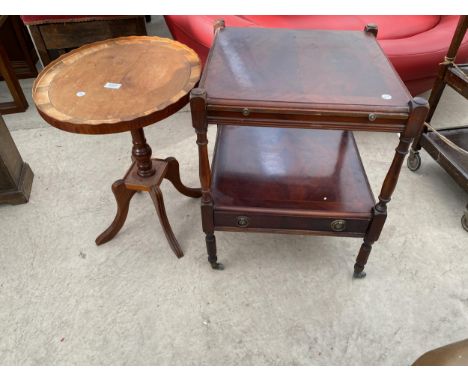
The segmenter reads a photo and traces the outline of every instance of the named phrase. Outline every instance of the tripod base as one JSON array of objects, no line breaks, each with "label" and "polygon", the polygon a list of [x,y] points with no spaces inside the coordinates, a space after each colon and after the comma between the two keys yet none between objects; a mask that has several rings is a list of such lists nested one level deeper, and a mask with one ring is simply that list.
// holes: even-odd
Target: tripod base
[{"label": "tripod base", "polygon": [[183,185],[180,178],[179,164],[175,158],[170,157],[164,160],[158,159],[151,159],[152,167],[155,171],[151,176],[143,177],[138,174],[138,166],[136,160],[132,165],[122,180],[118,180],[111,186],[117,203],[117,212],[113,222],[102,234],[97,237],[96,244],[101,245],[113,239],[123,226],[127,217],[130,202],[134,194],[138,191],[145,191],[149,193],[154,204],[163,230],[171,248],[178,258],[182,257],[183,253],[172,230],[166,214],[162,192],[159,187],[163,179],[167,179],[172,182],[175,188],[181,193],[186,196],[196,198],[201,197],[201,189],[195,188],[190,188]]}]

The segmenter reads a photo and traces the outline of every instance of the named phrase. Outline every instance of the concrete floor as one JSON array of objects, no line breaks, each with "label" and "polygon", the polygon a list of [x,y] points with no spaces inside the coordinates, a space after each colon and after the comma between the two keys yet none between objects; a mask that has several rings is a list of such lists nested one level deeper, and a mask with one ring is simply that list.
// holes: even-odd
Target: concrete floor
[{"label": "concrete floor", "polygon": [[[30,203],[17,206],[0,206],[0,365],[407,365],[426,350],[468,337],[468,234],[461,228],[460,218],[468,197],[426,153],[422,152],[423,167],[415,174],[404,167],[389,209],[389,216],[379,241],[375,244],[367,267],[368,277],[360,281],[350,278],[361,239],[265,234],[217,233],[219,259],[227,266],[223,272],[212,271],[207,264],[198,201],[183,197],[165,182],[162,187],[170,221],[186,255],[178,261],[167,244],[148,195],[142,193],[133,199],[126,225],[114,240],[98,248],[93,240],[113,219],[116,206],[109,186],[123,175],[130,162],[131,139],[128,133],[105,136],[83,136],[62,132],[47,125],[38,115],[30,97],[32,79],[21,82],[31,106],[25,113],[4,116],[24,160],[29,163],[35,174]],[[198,185],[197,149],[188,108],[145,131],[155,157],[177,156],[186,185]],[[379,190],[397,143],[396,134],[357,133],[356,137],[375,195]],[[450,91],[445,94],[434,121],[435,126],[468,124],[468,105],[458,95]],[[160,19],[153,20],[150,30],[155,34],[167,33]],[[209,134],[212,151],[215,134],[214,126]]]}]

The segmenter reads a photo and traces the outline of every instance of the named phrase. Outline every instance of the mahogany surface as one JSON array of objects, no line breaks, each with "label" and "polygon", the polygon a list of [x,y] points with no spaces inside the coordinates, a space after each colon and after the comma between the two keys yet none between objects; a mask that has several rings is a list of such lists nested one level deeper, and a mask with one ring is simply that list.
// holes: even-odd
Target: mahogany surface
[{"label": "mahogany surface", "polygon": [[143,127],[158,121],[177,111],[188,102],[189,93],[200,77],[200,63],[198,57],[191,49],[175,41],[158,37],[130,36],[86,45],[62,56],[48,65],[35,81],[33,87],[33,97],[40,115],[53,126],[70,132],[89,134],[105,134],[130,131],[133,143],[132,152],[133,163],[124,178],[115,181],[112,188],[118,208],[113,222],[96,240],[97,246],[106,243],[118,233],[125,223],[131,199],[137,191],[149,192],[168,242],[177,257],[182,257],[183,253],[175,237],[167,217],[160,185],[163,179],[168,179],[179,192],[189,197],[201,197],[201,189],[189,188],[182,184],[177,159],[170,157],[163,160],[152,158],[152,151],[145,138]]},{"label": "mahogany surface", "polygon": [[[382,110],[408,112],[407,106],[411,96],[371,33],[352,31],[297,30],[257,28],[220,28],[211,50],[199,87],[207,89],[208,105],[244,105],[280,108],[291,107],[298,109],[310,109],[327,107],[348,110]],[[381,98],[385,94],[390,95],[391,99]]]},{"label": "mahogany surface", "polygon": [[33,87],[33,97],[39,112],[49,123],[58,128],[75,133],[98,134],[115,133],[142,127],[156,122],[176,112],[188,102],[188,93],[199,80],[201,68],[198,57],[194,51],[182,44],[166,38],[143,36],[132,36],[113,39],[85,45],[62,56],[48,65],[35,80]]},{"label": "mahogany surface", "polygon": [[246,126],[219,126],[216,153],[212,167],[212,183],[211,187],[215,210],[233,211],[251,209],[255,211],[267,213],[273,210],[281,210],[282,214],[305,216],[349,216],[370,218],[375,201],[362,165],[352,132],[279,128],[261,128]]},{"label": "mahogany surface", "polygon": [[[365,277],[364,269],[374,243],[379,237],[387,216],[387,206],[395,189],[403,162],[413,138],[420,133],[428,110],[427,100],[419,98],[413,99],[376,42],[377,26],[367,25],[362,32],[240,28],[228,28],[222,20],[214,25],[215,38],[199,85],[191,93],[192,124],[196,132],[199,151],[200,180],[202,191],[201,211],[209,261],[213,269],[224,268],[217,260],[215,230],[274,232],[342,236],[356,236],[364,238],[354,266],[354,278]],[[376,203],[373,199],[351,130],[364,130],[374,132],[400,132],[400,139]],[[219,128],[212,169],[209,162],[207,132],[209,123],[217,124]]]}]

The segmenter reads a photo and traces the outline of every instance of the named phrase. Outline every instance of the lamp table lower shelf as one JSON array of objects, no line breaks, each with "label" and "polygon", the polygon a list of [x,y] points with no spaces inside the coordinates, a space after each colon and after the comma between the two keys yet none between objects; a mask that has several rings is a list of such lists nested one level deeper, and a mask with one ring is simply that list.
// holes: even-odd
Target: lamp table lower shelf
[{"label": "lamp table lower shelf", "polygon": [[[364,237],[372,219],[375,202],[352,132],[336,130],[316,130],[288,128],[219,125],[212,167],[211,195],[213,200],[213,219],[214,231],[273,232],[358,237]],[[215,243],[210,254],[216,257]]]}]

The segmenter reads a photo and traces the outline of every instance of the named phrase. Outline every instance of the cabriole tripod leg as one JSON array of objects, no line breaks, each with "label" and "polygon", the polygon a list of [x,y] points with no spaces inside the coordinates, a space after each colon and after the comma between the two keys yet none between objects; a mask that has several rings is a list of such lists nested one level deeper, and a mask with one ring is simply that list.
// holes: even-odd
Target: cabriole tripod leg
[{"label": "cabriole tripod leg", "polygon": [[158,187],[154,186],[148,191],[151,197],[156,208],[157,213],[162,227],[168,242],[175,255],[179,258],[183,257],[183,253],[173,232],[167,217],[164,204],[162,193]]},{"label": "cabriole tripod leg", "polygon": [[194,188],[186,187],[182,182],[180,176],[179,164],[177,160],[173,157],[169,157],[165,159],[168,165],[167,174],[166,172],[165,178],[169,180],[179,192],[186,196],[194,198],[199,198],[203,195],[200,188]]},{"label": "cabriole tripod leg", "polygon": [[212,269],[219,270],[223,270],[225,266],[221,263],[217,263],[217,257],[216,240],[215,235],[212,233],[208,233],[205,238],[206,242],[207,249],[208,255],[208,260],[212,268]]},{"label": "cabriole tripod leg", "polygon": [[99,235],[95,241],[97,245],[103,244],[111,240],[120,230],[124,224],[127,217],[129,206],[131,199],[136,192],[133,190],[127,189],[123,180],[119,180],[113,183],[112,188],[116,201],[117,205],[117,212],[113,222],[101,235]]}]

